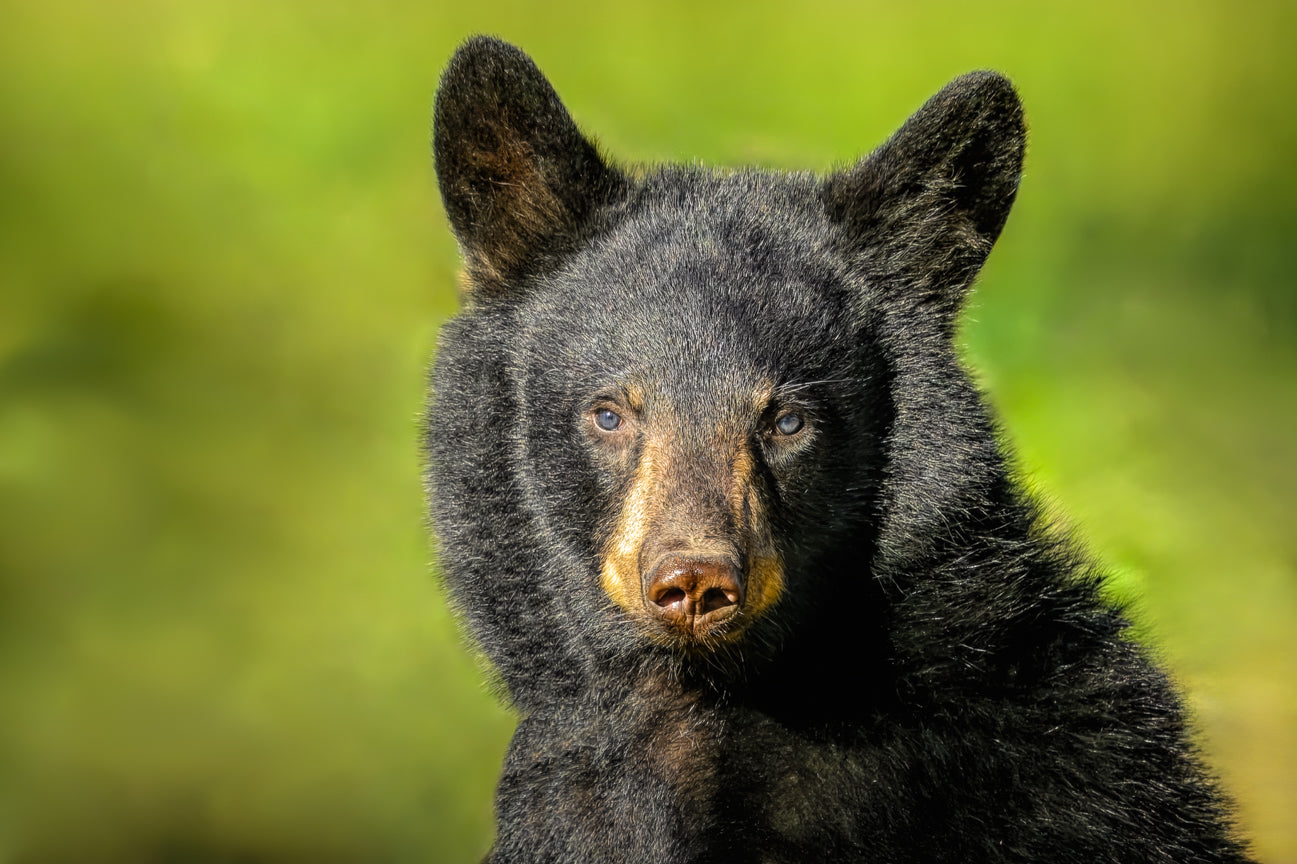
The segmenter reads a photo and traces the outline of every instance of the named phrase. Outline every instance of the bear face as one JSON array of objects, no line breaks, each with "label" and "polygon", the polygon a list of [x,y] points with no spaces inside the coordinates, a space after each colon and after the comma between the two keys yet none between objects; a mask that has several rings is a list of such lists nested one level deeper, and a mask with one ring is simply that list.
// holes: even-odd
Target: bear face
[{"label": "bear face", "polygon": [[[615,656],[745,651],[729,667],[745,669],[779,646],[779,635],[811,625],[824,598],[864,603],[826,578],[846,557],[864,582],[878,531],[883,448],[897,414],[891,386],[905,359],[887,356],[887,332],[902,332],[905,345],[925,344],[953,368],[946,339],[957,304],[1008,213],[1021,164],[1023,128],[1016,97],[1005,80],[985,72],[954,83],[872,158],[831,178],[672,167],[634,180],[605,162],[577,130],[552,89],[526,57],[503,43],[478,39],[458,55],[443,80],[437,107],[435,147],[443,196],[469,266],[470,308],[442,339],[442,354],[456,355],[456,338],[475,361],[495,365],[508,386],[461,394],[462,362],[433,388],[444,397],[431,413],[439,422],[469,404],[510,428],[495,446],[512,460],[511,492],[483,505],[492,518],[515,509],[529,536],[545,535],[544,567],[559,570],[547,582],[553,622],[576,622],[568,641]],[[438,435],[428,438],[435,465],[455,466],[461,457]],[[453,561],[453,524],[439,527]],[[472,627],[477,602],[464,604]],[[434,492],[433,500],[467,500]]]},{"label": "bear face", "polygon": [[[828,474],[864,475],[874,466],[868,452],[887,408],[859,383],[883,377],[866,339],[848,314],[850,295],[831,274],[840,265],[828,249],[829,224],[820,216],[821,252],[795,250],[769,214],[748,213],[744,206],[760,177],[697,175],[665,178],[607,233],[546,277],[517,304],[512,356],[523,413],[516,419],[526,449],[519,454],[538,519],[567,533],[567,542],[599,579],[584,579],[573,591],[597,584],[580,613],[589,621],[613,604],[615,619],[628,621],[652,642],[685,651],[720,650],[772,612],[784,591],[818,590],[802,574],[812,573],[811,550],[832,547],[824,526],[854,531],[866,497],[818,480]],[[871,485],[860,475],[857,490]]]}]

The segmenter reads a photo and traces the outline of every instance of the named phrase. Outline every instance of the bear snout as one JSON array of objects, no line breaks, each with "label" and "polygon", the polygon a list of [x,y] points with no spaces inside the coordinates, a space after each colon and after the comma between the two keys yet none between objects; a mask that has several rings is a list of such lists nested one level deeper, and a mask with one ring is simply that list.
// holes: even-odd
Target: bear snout
[{"label": "bear snout", "polygon": [[693,557],[681,554],[667,554],[644,577],[644,604],[651,614],[672,627],[696,634],[700,634],[730,618],[742,608],[744,597],[744,581],[740,569],[728,558],[710,557]]}]

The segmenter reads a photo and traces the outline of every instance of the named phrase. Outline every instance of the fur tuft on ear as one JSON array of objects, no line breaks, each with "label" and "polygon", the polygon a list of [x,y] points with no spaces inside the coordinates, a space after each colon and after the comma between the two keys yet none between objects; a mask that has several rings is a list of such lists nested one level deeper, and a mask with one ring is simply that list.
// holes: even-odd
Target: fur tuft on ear
[{"label": "fur tuft on ear", "polygon": [[491,37],[480,36],[469,39],[455,54],[441,80],[434,108],[434,157],[443,202],[477,290],[500,290],[531,274],[548,269],[588,237],[597,208],[612,202],[625,187],[623,175],[603,162],[594,145],[582,135],[546,79],[527,55],[513,46]]},{"label": "fur tuft on ear", "polygon": [[829,215],[843,227],[848,252],[871,280],[884,290],[921,305],[935,307],[950,323],[1005,223],[1019,184],[1027,137],[1021,105],[1011,83],[998,73],[984,71],[967,74],[951,82],[914,114],[888,141],[851,169],[829,176],[822,190]]}]

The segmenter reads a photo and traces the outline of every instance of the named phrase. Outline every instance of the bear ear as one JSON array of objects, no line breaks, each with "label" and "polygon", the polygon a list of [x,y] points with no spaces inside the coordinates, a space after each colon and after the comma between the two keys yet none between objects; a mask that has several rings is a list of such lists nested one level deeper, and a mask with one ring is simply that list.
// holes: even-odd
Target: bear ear
[{"label": "bear ear", "polygon": [[849,256],[863,265],[866,275],[880,287],[936,309],[951,320],[1004,225],[1017,190],[1023,162],[1026,131],[1020,102],[1009,80],[994,72],[972,72],[953,81],[925,104],[888,141],[854,167],[826,179],[822,192],[830,217],[844,227]]},{"label": "bear ear", "polygon": [[455,54],[441,80],[434,108],[433,148],[438,180],[446,211],[466,259],[471,280],[479,290],[498,290],[522,278],[552,266],[587,236],[599,207],[612,201],[626,185],[621,174],[604,163],[593,145],[582,135],[547,81],[528,56],[513,46],[493,38],[480,36],[468,40]]}]

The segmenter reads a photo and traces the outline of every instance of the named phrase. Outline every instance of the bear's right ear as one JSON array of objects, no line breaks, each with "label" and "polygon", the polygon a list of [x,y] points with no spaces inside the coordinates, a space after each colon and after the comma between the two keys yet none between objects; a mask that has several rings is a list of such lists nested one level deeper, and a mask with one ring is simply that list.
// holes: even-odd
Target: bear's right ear
[{"label": "bear's right ear", "polygon": [[525,53],[495,38],[480,36],[468,40],[455,54],[441,80],[434,108],[434,159],[443,202],[476,290],[500,290],[519,279],[550,267],[587,238],[597,209],[614,200],[625,187],[623,175],[603,162],[594,146],[580,133],[547,80]]},{"label": "bear's right ear", "polygon": [[1021,104],[1010,82],[995,72],[974,72],[955,79],[918,110],[888,141],[851,169],[829,176],[823,187],[824,202],[831,218],[843,227],[848,253],[884,291],[937,311],[949,324],[1003,227],[1016,194],[1023,164],[1026,134]]}]

